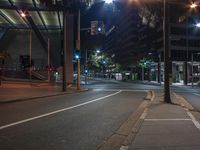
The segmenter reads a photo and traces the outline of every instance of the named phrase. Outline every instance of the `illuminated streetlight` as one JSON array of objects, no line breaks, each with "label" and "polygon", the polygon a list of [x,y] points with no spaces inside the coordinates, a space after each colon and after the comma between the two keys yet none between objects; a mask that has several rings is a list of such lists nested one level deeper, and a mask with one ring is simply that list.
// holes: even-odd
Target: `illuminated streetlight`
[{"label": "illuminated streetlight", "polygon": [[96,53],[100,53],[100,50],[96,50]]},{"label": "illuminated streetlight", "polygon": [[197,4],[193,3],[190,5],[190,8],[194,9],[195,8],[198,6]]},{"label": "illuminated streetlight", "polygon": [[108,4],[113,2],[113,0],[105,0],[105,3],[109,3]]},{"label": "illuminated streetlight", "polygon": [[26,16],[27,15],[23,12],[21,12],[20,16],[21,14],[21,17],[25,18]]},{"label": "illuminated streetlight", "polygon": [[195,26],[199,28],[200,28],[200,23],[197,23]]}]

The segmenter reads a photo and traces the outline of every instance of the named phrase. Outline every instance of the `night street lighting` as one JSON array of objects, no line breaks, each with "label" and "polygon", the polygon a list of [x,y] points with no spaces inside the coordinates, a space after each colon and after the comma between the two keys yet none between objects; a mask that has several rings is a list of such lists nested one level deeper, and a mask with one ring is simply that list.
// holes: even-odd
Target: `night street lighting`
[{"label": "night street lighting", "polygon": [[113,0],[105,0],[105,3],[109,4],[113,2]]},{"label": "night street lighting", "polygon": [[195,26],[199,28],[200,28],[200,23],[197,23]]},{"label": "night street lighting", "polygon": [[195,8],[198,6],[197,4],[193,3],[190,5],[190,8],[194,9]]},{"label": "night street lighting", "polygon": [[19,15],[21,15],[21,17],[25,18],[26,16],[27,15],[23,12]]},{"label": "night street lighting", "polygon": [[96,50],[96,53],[100,53],[100,50]]}]

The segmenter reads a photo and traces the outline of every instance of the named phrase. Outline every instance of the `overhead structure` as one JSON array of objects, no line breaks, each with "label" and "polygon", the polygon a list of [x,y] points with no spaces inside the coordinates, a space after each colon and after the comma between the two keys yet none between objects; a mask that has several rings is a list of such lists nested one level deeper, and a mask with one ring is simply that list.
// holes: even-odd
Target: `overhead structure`
[{"label": "overhead structure", "polygon": [[47,30],[45,31],[52,30],[60,30],[62,25],[62,15],[61,10],[55,9],[56,8],[49,10],[46,6],[45,4],[41,4],[38,0],[1,0],[0,3],[0,27],[2,28],[6,26],[13,29],[28,29],[32,27],[26,18],[21,16],[22,12],[29,15],[38,29],[41,30]]}]

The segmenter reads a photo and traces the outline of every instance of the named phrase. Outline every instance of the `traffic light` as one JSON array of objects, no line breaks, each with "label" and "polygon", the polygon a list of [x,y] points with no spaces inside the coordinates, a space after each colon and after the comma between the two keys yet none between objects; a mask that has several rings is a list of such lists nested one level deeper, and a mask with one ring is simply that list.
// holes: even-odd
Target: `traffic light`
[{"label": "traffic light", "polygon": [[97,33],[98,21],[91,21],[91,35],[96,35]]},{"label": "traffic light", "polygon": [[79,50],[75,50],[74,54],[74,58],[75,60],[79,60],[81,58],[81,54]]},{"label": "traffic light", "polygon": [[91,35],[104,34],[105,34],[106,30],[105,32],[105,25],[103,21],[91,21]]}]

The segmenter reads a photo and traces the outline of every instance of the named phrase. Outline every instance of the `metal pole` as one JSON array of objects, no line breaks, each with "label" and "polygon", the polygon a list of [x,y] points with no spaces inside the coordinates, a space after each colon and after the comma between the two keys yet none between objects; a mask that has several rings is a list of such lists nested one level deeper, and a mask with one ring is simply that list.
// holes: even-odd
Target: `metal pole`
[{"label": "metal pole", "polygon": [[[88,71],[87,66],[87,49],[86,47],[85,54],[85,70],[87,70]],[[87,76],[88,72],[87,72],[85,72],[85,84],[87,84]]]},{"label": "metal pole", "polygon": [[[77,51],[80,51],[80,9],[78,12],[78,28],[77,43]],[[77,61],[77,90],[80,90],[80,58],[78,58]]]},{"label": "metal pole", "polygon": [[66,16],[66,11],[64,9],[63,14],[63,27],[64,25],[63,30],[63,82],[62,89],[64,93],[67,89],[66,82],[66,29],[67,31],[66,26],[66,17],[68,15],[68,11]]},{"label": "metal pole", "polygon": [[171,103],[170,93],[169,78],[169,66],[170,68],[169,63],[170,65],[169,60],[169,29],[168,31],[169,25],[169,4],[165,1],[167,0],[164,0],[164,10],[163,27],[163,39],[164,55],[164,69],[165,73],[164,86],[164,102],[169,103]]},{"label": "metal pole", "polygon": [[192,58],[191,57],[192,61],[192,65],[191,63],[192,67],[191,69],[192,71],[192,88],[194,83],[193,72],[193,62],[194,60],[193,56],[193,52],[191,56]]},{"label": "metal pole", "polygon": [[142,65],[142,81],[144,81],[144,67]]},{"label": "metal pole", "polygon": [[159,60],[158,65],[158,83],[161,84],[161,55],[160,52],[158,58],[159,58],[158,62]]},{"label": "metal pole", "polygon": [[187,56],[185,63],[184,62],[185,68],[185,78],[184,76],[185,80],[184,78],[184,84],[187,85],[188,83],[188,59],[189,45],[189,18],[188,17],[190,16],[187,16],[186,20],[187,18],[186,23],[186,43],[187,53],[186,51],[187,55],[186,58]]},{"label": "metal pole", "polygon": [[29,61],[29,76],[30,84],[32,84],[32,60],[31,62],[32,58],[32,32],[30,29],[30,39],[29,43],[30,41],[29,48],[29,56],[30,54]]},{"label": "metal pole", "polygon": [[48,82],[50,82],[50,39],[48,37]]}]

